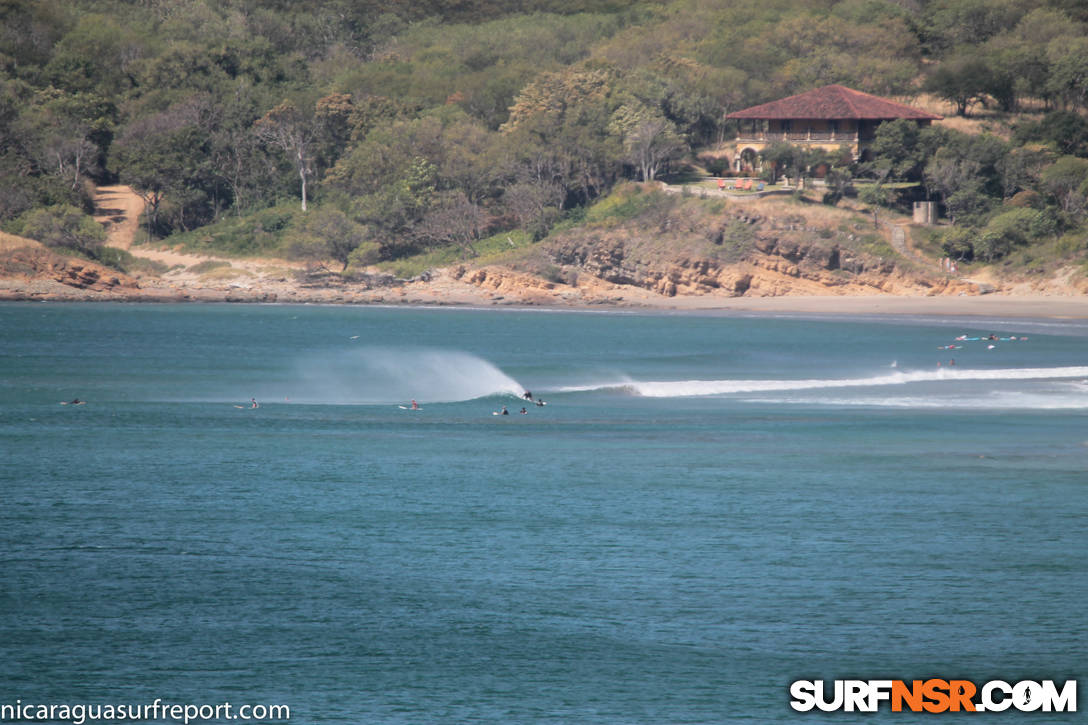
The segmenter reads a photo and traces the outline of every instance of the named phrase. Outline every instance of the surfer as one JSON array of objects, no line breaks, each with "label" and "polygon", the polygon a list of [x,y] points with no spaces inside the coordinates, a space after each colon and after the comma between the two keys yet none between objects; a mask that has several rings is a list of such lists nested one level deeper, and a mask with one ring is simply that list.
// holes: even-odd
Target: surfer
[{"label": "surfer", "polygon": [[501,411],[501,415],[509,415],[508,410],[506,406],[503,406]]},{"label": "surfer", "polygon": [[526,408],[524,407],[519,411],[521,415],[522,414],[527,414],[528,412]]},{"label": "surfer", "polygon": [[412,399],[411,404],[411,409],[414,410],[419,410],[418,402],[414,399]]},{"label": "surfer", "polygon": [[83,405],[87,401],[82,401],[77,397],[70,401],[65,401],[60,404],[67,405]]},{"label": "surfer", "polygon": [[539,407],[543,407],[546,404],[544,400],[540,399],[535,400],[535,405]]},{"label": "surfer", "polygon": [[251,409],[254,409],[259,408],[259,405],[255,399],[256,398],[251,398]]},{"label": "surfer", "polygon": [[532,401],[533,399],[532,393],[529,391],[525,391],[527,392],[524,392],[522,397],[526,400]]}]

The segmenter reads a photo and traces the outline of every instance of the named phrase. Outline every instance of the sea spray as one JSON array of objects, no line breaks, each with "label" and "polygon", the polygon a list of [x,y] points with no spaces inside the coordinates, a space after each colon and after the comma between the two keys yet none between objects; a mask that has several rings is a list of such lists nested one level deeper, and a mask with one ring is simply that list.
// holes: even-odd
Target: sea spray
[{"label": "sea spray", "polygon": [[520,395],[524,390],[519,383],[487,360],[463,351],[417,347],[407,348],[362,347],[319,356],[313,355],[306,356],[297,362],[298,377],[289,396],[292,402],[320,404],[370,404],[405,403],[414,399],[422,403],[457,402],[498,394]]}]

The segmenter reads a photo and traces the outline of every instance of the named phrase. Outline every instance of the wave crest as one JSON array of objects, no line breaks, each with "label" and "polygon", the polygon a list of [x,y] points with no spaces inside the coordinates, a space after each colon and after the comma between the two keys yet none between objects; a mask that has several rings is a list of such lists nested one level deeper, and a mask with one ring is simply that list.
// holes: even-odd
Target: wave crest
[{"label": "wave crest", "polygon": [[894,373],[862,378],[830,379],[781,379],[653,381],[626,380],[591,386],[573,386],[561,388],[561,392],[581,392],[599,390],[626,390],[643,397],[693,397],[743,393],[899,385],[921,382],[986,380],[1040,380],[1074,378],[1088,378],[1088,366],[1068,366],[1070,367],[995,369],[984,370],[943,368],[931,371],[898,371]]}]

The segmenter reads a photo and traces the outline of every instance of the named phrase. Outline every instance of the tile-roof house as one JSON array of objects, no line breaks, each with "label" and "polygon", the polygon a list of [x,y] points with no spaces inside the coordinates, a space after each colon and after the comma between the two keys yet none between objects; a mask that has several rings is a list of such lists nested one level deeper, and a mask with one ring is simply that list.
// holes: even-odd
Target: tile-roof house
[{"label": "tile-roof house", "polygon": [[833,150],[846,145],[857,159],[862,158],[868,143],[874,138],[876,128],[881,122],[898,119],[909,119],[926,126],[941,116],[838,85],[830,85],[810,91],[731,113],[725,117],[739,122],[734,156],[735,170],[740,171],[754,167],[762,150],[776,141],[787,141],[794,144]]}]

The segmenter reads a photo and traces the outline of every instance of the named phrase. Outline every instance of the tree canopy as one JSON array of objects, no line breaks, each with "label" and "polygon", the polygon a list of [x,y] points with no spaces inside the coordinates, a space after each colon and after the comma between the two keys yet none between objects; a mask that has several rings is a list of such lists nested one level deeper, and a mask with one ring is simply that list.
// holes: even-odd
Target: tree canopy
[{"label": "tree canopy", "polygon": [[387,259],[434,246],[455,246],[470,257],[480,234],[519,226],[539,239],[562,217],[602,196],[621,180],[652,181],[667,173],[679,158],[727,139],[729,112],[832,82],[883,95],[909,96],[924,87],[967,116],[983,106],[1015,112],[1029,106],[1040,113],[1018,125],[1011,142],[892,122],[879,129],[868,164],[852,168],[781,146],[766,150],[764,162],[801,176],[822,165],[835,171],[837,199],[853,177],[920,182],[958,223],[984,228],[1014,194],[1037,193],[1065,229],[1084,223],[1074,160],[1088,158],[1088,12],[1074,0],[735,0],[647,0],[633,4],[607,0],[426,0],[422,2],[237,0],[4,0],[0,5],[0,226],[26,222],[28,211],[51,209],[54,220],[90,211],[92,185],[121,180],[147,200],[146,234],[159,238],[289,203],[315,219],[298,225],[298,254],[325,254],[337,261]]}]

